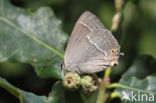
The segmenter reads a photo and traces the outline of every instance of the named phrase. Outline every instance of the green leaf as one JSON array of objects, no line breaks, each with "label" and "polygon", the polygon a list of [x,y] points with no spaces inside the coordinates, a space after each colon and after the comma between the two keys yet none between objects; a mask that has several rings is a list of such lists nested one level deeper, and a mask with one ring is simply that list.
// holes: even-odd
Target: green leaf
[{"label": "green leaf", "polygon": [[[148,98],[149,99],[152,93],[152,96],[153,94],[155,99],[156,97],[156,86],[155,88],[156,82],[156,76],[149,76],[148,75],[152,74],[156,72],[155,68],[156,66],[156,60],[152,57],[148,55],[143,55],[135,59],[134,61],[127,71],[122,75],[122,79],[117,83],[110,84],[108,87],[109,88],[115,87],[116,89],[116,91],[122,100],[125,95],[131,100],[123,100],[124,103],[142,103],[142,102],[146,103],[151,102],[148,100],[147,102],[145,97],[138,97],[141,96],[146,95]],[[148,76],[149,77],[145,78],[147,76]],[[140,100],[143,99],[143,101]],[[146,79],[143,79],[144,78]],[[134,97],[136,98],[133,98]]]},{"label": "green leaf", "polygon": [[[115,85],[113,86],[117,87],[116,90],[117,93],[123,101],[125,103],[153,103],[155,102],[152,102],[156,100],[156,77],[154,76],[148,76],[148,77],[142,80],[140,79],[138,79],[134,77],[128,80],[123,80],[125,79],[120,80],[119,84],[117,83],[118,84],[114,84],[111,86]],[[126,98],[128,99],[123,99],[123,97]]]},{"label": "green leaf", "polygon": [[59,82],[55,83],[55,84],[52,89],[51,93],[49,95],[46,103],[65,103],[65,92],[64,88],[62,84],[62,82]]},{"label": "green leaf", "polygon": [[20,103],[64,103],[65,99],[64,101],[64,89],[61,82],[54,83],[56,84],[54,85],[52,90],[49,96],[48,97],[35,95],[34,93],[24,91],[17,88],[12,85],[5,80],[6,79],[0,78],[0,86],[4,88],[19,99],[20,101]]},{"label": "green leaf", "polygon": [[123,79],[128,79],[133,76],[141,79],[145,78],[146,76],[156,72],[156,68],[155,70],[156,66],[156,60],[154,60],[154,58],[148,55],[143,55],[137,58],[136,59],[133,63],[129,68],[122,76]]},{"label": "green leaf", "polygon": [[0,0],[0,62],[12,61],[15,62],[27,63],[31,65],[35,68],[35,70],[40,77],[54,77],[60,79],[61,77],[61,71],[58,67],[58,64],[62,62],[63,57],[64,47],[65,44],[67,39],[67,35],[60,29],[61,21],[56,18],[53,12],[50,8],[46,7],[43,7],[39,9],[35,12],[33,13],[31,12],[14,6],[9,3],[8,0]]}]

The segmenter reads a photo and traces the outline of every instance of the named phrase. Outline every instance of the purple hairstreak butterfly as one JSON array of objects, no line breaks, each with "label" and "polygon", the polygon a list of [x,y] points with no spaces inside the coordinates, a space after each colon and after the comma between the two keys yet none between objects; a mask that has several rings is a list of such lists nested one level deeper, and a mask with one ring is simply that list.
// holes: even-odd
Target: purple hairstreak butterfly
[{"label": "purple hairstreak butterfly", "polygon": [[114,37],[111,32],[107,30],[97,17],[95,15],[88,11],[85,11],[80,17],[76,23],[73,30],[70,38],[65,52],[64,65],[62,69],[66,72],[68,71],[80,74],[88,73],[90,74],[94,73],[99,72],[109,67],[111,67],[117,64],[118,64],[118,57],[124,53],[120,53],[120,46],[117,41]]}]

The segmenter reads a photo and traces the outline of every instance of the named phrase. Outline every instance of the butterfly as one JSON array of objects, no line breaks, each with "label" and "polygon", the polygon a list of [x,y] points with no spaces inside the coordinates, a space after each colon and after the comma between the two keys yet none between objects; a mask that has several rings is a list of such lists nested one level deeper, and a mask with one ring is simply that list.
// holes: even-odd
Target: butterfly
[{"label": "butterfly", "polygon": [[117,41],[109,30],[106,29],[99,19],[95,15],[88,11],[85,11],[79,18],[75,25],[69,40],[67,46],[65,53],[64,62],[63,71],[68,71],[80,74],[88,73],[90,74],[102,71],[107,68],[118,64],[118,60],[120,55],[123,55],[123,53],[120,53],[120,46]]}]

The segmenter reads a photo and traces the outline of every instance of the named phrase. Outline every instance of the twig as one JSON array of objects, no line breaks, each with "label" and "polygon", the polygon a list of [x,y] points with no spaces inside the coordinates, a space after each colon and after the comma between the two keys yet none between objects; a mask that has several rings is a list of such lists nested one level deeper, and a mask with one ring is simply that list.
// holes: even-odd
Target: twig
[{"label": "twig", "polygon": [[105,89],[106,89],[104,85],[102,84],[99,89],[98,95],[96,103],[104,103],[105,99],[106,101],[105,97],[107,97],[107,95],[105,91]]},{"label": "twig", "polygon": [[97,99],[96,103],[105,103],[105,102],[107,99],[109,95],[106,93],[106,87],[109,83],[109,79],[111,71],[111,68],[107,68],[104,74],[104,76],[103,80],[102,80],[100,85]]},{"label": "twig", "polygon": [[104,78],[109,78],[110,77],[111,69],[110,67],[106,69],[104,76]]}]

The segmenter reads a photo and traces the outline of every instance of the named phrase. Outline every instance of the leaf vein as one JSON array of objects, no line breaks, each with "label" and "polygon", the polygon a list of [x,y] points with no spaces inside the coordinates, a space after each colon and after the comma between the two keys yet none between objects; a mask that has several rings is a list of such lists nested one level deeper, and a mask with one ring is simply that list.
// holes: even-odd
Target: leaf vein
[{"label": "leaf vein", "polygon": [[24,31],[17,26],[15,24],[1,16],[0,15],[0,20],[10,25],[15,28],[19,31],[21,32],[36,42],[47,48],[54,53],[62,58],[64,58],[64,57],[63,53],[60,52],[54,48],[45,43],[37,38],[31,34],[27,32]]}]

